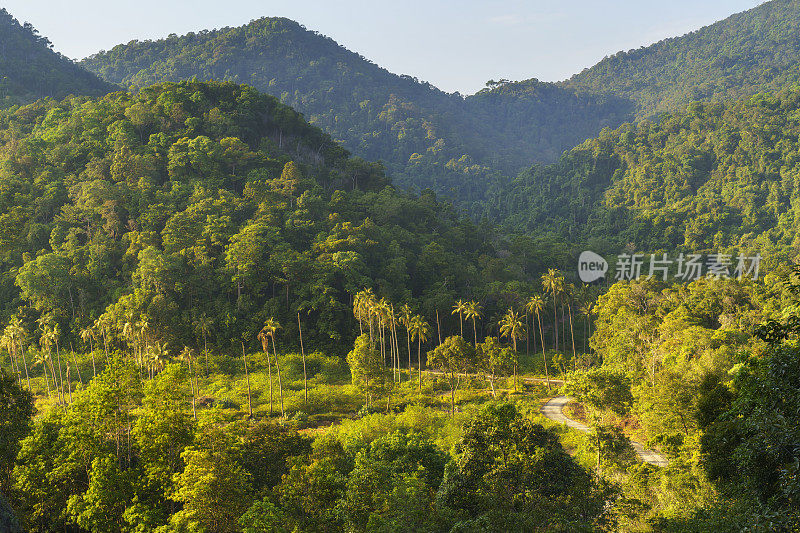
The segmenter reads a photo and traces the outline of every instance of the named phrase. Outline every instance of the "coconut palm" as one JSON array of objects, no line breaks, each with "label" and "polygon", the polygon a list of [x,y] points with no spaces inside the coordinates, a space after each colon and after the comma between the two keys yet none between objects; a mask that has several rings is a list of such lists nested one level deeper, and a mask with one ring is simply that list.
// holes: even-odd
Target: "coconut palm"
[{"label": "coconut palm", "polygon": [[0,346],[8,352],[10,358],[11,372],[17,376],[18,380],[21,380],[20,375],[15,364],[15,359],[14,355],[15,349],[15,345],[12,339],[12,335],[7,331],[5,331],[0,339]]},{"label": "coconut palm", "polygon": [[26,334],[21,320],[18,316],[14,316],[5,330],[5,335],[7,338],[7,345],[10,346],[9,354],[13,354],[13,359],[16,364],[16,370],[18,374],[20,383],[22,379],[18,364],[20,353],[22,358],[28,389],[31,390],[30,378],[28,371],[27,364],[22,345]]},{"label": "coconut palm", "polygon": [[460,299],[459,299],[453,307],[453,310],[451,314],[459,316],[460,324],[460,335],[463,339],[463,320],[466,313],[467,307],[467,303]]},{"label": "coconut palm", "polygon": [[251,387],[249,375],[249,371],[247,361],[245,345],[244,341],[241,341],[242,350],[244,366],[245,371],[246,375],[246,379],[248,399],[248,417],[252,419],[252,406]]},{"label": "coconut palm", "polygon": [[11,326],[15,334],[22,358],[27,382],[29,391],[31,389],[30,379],[25,354],[25,341],[27,334],[21,319],[17,316],[14,316],[11,321]]},{"label": "coconut palm", "polygon": [[148,352],[151,369],[150,375],[151,379],[159,372],[162,370],[169,359],[169,353],[167,343],[157,341],[148,346]]},{"label": "coconut palm", "polygon": [[303,365],[304,387],[304,405],[308,404],[307,372],[306,364],[306,360],[303,341],[302,328],[300,318],[300,314],[299,311],[297,315],[298,323],[299,337],[301,350],[301,354]]},{"label": "coconut palm", "polygon": [[87,327],[82,329],[80,333],[81,338],[84,344],[89,343],[90,351],[92,360],[93,368],[93,377],[96,377],[96,366],[95,359],[94,355],[93,342],[95,338],[95,333],[92,327]]},{"label": "coconut palm", "polygon": [[478,301],[470,301],[465,304],[465,317],[472,320],[473,325],[474,339],[474,345],[477,349],[477,337],[476,320],[482,318],[482,309]]},{"label": "coconut palm", "polygon": [[538,320],[540,332],[540,338],[542,349],[543,363],[547,381],[548,390],[550,390],[550,383],[543,334],[543,328],[540,314],[544,307],[544,301],[542,297],[538,295],[534,295],[526,302],[526,311],[534,316],[535,319]]},{"label": "coconut palm", "polygon": [[[59,374],[59,380],[62,398],[64,394],[64,379],[62,369],[62,363],[60,357],[60,349],[59,345],[60,333],[59,327],[57,323],[54,323],[48,326],[44,326],[47,328],[45,332],[49,338],[50,345],[55,346],[57,355],[56,362],[58,366]],[[43,318],[45,320],[39,324],[50,324],[50,318],[45,316],[39,319],[41,322]]]},{"label": "coconut palm", "polygon": [[564,298],[567,305],[570,328],[570,337],[572,346],[573,358],[573,365],[576,366],[577,357],[574,336],[574,331],[572,315],[572,304],[575,293],[575,287],[571,284],[565,284],[563,288]]},{"label": "coconut palm", "polygon": [[197,419],[196,408],[196,398],[198,391],[196,392],[196,385],[193,379],[195,374],[193,371],[193,363],[195,359],[194,350],[186,346],[184,346],[178,357],[179,360],[187,363],[191,390],[192,394],[192,400],[193,416],[195,420]]},{"label": "coconut palm", "polygon": [[587,347],[588,339],[591,333],[591,325],[590,318],[594,308],[593,303],[590,299],[584,299],[580,304],[579,308],[579,312],[584,316],[584,353],[588,352]]},{"label": "coconut palm", "polygon": [[0,340],[0,345],[9,354],[12,373],[16,376],[20,385],[21,385],[21,372],[19,371],[17,359],[14,354],[16,353],[16,341],[13,334],[6,328]]},{"label": "coconut palm", "polygon": [[40,350],[34,357],[33,366],[42,366],[43,373],[46,383],[48,398],[49,400],[51,397],[51,389],[49,385],[48,365],[49,355],[45,352]]},{"label": "coconut palm", "polygon": [[[517,353],[517,339],[521,338],[521,337],[524,332],[524,326],[520,318],[520,314],[510,308],[499,323],[501,337],[507,337],[512,340],[514,352]],[[514,385],[516,391],[517,381],[517,370],[518,364],[515,357],[514,368]]]},{"label": "coconut palm", "polygon": [[53,332],[49,327],[46,326],[42,331],[42,335],[40,339],[40,345],[44,353],[47,354],[46,359],[53,378],[54,387],[58,391],[59,397],[59,403],[63,403],[63,383],[59,384],[59,381],[56,375],[52,358],[52,348],[55,344]]},{"label": "coconut palm", "polygon": [[410,328],[413,315],[412,311],[409,305],[407,303],[400,307],[398,321],[406,329],[407,335],[408,360],[409,378],[411,378],[411,371],[412,367],[411,362],[411,333]]},{"label": "coconut palm", "polygon": [[557,269],[548,269],[548,272],[542,275],[541,279],[545,291],[553,296],[554,318],[554,350],[558,352],[558,320],[557,316],[558,302],[558,296],[563,290],[564,279]]},{"label": "coconut palm", "polygon": [[373,337],[373,313],[377,303],[376,298],[372,289],[364,289],[355,295],[353,303],[353,310],[355,318],[359,321],[360,333],[363,334],[363,322],[367,320],[370,334],[371,341]]},{"label": "coconut palm", "polygon": [[421,344],[427,341],[430,334],[430,326],[421,315],[415,315],[410,321],[410,331],[412,339],[416,340],[418,344],[418,388],[421,394],[422,373],[421,352]]},{"label": "coconut palm", "polygon": [[270,335],[266,326],[258,333],[257,337],[261,344],[267,359],[267,364],[269,380],[270,398],[270,415],[273,415],[273,389],[272,366],[269,353],[269,345]]},{"label": "coconut palm", "polygon": [[278,378],[280,403],[281,407],[281,413],[282,417],[285,417],[285,413],[282,386],[282,379],[278,356],[275,344],[275,336],[277,332],[281,327],[280,322],[271,317],[266,320],[265,324],[261,331],[266,333],[272,341],[273,351]]},{"label": "coconut palm", "polygon": [[103,340],[104,345],[104,349],[107,365],[109,361],[109,355],[107,333],[107,319],[104,315],[95,320],[94,327],[96,331],[100,332]]},{"label": "coconut palm", "polygon": [[353,312],[356,319],[358,320],[360,329],[360,334],[363,334],[363,322],[371,319],[371,312],[375,299],[374,292],[370,289],[364,289],[356,294],[353,299]]}]

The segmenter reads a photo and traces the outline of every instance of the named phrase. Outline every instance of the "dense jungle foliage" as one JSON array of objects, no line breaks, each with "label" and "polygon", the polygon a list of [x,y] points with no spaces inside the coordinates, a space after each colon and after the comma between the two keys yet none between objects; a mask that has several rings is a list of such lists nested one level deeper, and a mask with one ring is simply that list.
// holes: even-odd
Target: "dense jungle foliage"
[{"label": "dense jungle foliage", "polygon": [[797,202],[800,197],[800,149],[797,144],[800,133],[800,90],[792,88],[775,93],[763,93],[728,103],[694,103],[685,110],[662,116],[659,120],[627,124],[613,131],[607,130],[565,154],[557,164],[548,167],[536,166],[519,176],[511,189],[497,189],[487,215],[506,220],[506,229],[519,232],[544,231],[602,250],[618,252],[626,247],[641,251],[692,251],[737,250],[774,257],[774,263],[785,262],[796,256],[798,231]]}]

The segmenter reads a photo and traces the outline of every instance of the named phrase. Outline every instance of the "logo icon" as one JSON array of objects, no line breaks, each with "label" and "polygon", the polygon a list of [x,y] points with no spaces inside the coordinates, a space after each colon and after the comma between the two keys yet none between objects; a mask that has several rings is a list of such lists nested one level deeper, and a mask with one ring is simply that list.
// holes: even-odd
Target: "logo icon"
[{"label": "logo icon", "polygon": [[578,261],[578,273],[582,282],[587,283],[593,282],[604,277],[608,269],[608,264],[604,258],[597,254],[591,251],[583,251],[580,255]]}]

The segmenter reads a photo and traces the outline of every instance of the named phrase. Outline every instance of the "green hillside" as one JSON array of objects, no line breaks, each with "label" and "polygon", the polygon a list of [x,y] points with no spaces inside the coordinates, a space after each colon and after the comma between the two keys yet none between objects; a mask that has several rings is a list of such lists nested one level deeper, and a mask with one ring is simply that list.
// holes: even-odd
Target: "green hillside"
[{"label": "green hillside", "polygon": [[555,165],[534,167],[520,175],[510,189],[497,190],[486,214],[507,220],[507,228],[517,231],[551,230],[562,237],[617,249],[630,244],[640,250],[708,250],[735,248],[768,251],[792,256],[797,252],[800,224],[797,209],[800,193],[797,176],[800,171],[800,89],[786,89],[775,94],[763,93],[728,103],[693,103],[687,110],[662,116],[659,122],[646,121],[609,130],[571,150]]},{"label": "green hillside", "polygon": [[456,94],[448,94],[414,78],[392,74],[331,40],[284,18],[262,18],[242,27],[192,33],[156,41],[133,41],[85,59],[82,65],[107,80],[140,88],[154,83],[192,78],[226,80],[249,84],[282,100],[362,158],[384,161],[399,184],[430,188],[446,194],[463,206],[482,199],[487,183],[518,172],[533,160],[553,160],[564,150],[586,139],[605,126],[616,126],[629,116],[630,106],[619,99],[580,93],[551,84],[538,83],[519,91],[510,88],[466,98]]},{"label": "green hillside", "polygon": [[0,11],[0,105],[5,105],[30,101],[42,97],[62,98],[70,94],[99,96],[113,90],[113,86],[101,80],[69,59],[53,51],[51,43],[43,37],[29,24],[20,25],[3,7]]},{"label": "green hillside", "polygon": [[677,110],[692,101],[726,100],[769,90],[776,90],[797,79],[800,62],[800,3],[796,0],[771,0],[755,8],[735,15],[683,36],[666,39],[650,46],[615,54],[569,79],[564,86],[595,92],[607,92],[636,101],[636,117],[647,117],[661,112]]},{"label": "green hillside", "polygon": [[272,315],[290,322],[299,310],[308,318],[309,338],[331,343],[352,330],[351,297],[367,285],[397,299],[414,296],[426,310],[461,293],[483,294],[492,282],[512,279],[513,262],[497,258],[488,234],[461,220],[429,193],[418,197],[394,191],[380,166],[352,157],[321,131],[307,124],[296,112],[254,89],[229,83],[186,82],[153,86],[133,95],[117,92],[95,100],[77,96],[61,101],[43,101],[0,114],[0,185],[0,250],[3,314],[11,314],[25,300],[40,312],[53,315],[68,332],[91,325],[103,312],[113,323],[131,315],[148,315],[165,342],[186,344],[196,335],[192,324],[206,314],[224,343],[233,338],[230,331],[248,331]]}]

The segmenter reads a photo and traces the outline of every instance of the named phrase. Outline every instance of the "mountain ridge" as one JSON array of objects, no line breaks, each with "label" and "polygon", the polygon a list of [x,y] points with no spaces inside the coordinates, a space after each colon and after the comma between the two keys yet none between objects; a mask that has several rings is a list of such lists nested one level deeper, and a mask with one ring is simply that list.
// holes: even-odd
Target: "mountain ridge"
[{"label": "mountain ridge", "polygon": [[70,94],[78,94],[90,96],[98,96],[117,89],[114,85],[107,83],[64,56],[52,50],[52,45],[48,39],[40,35],[29,23],[21,24],[4,8],[0,8],[0,104],[8,105],[24,103],[38,98],[47,97],[62,98]]}]

